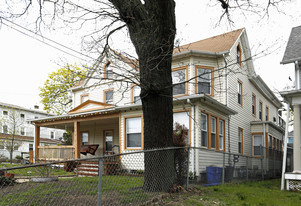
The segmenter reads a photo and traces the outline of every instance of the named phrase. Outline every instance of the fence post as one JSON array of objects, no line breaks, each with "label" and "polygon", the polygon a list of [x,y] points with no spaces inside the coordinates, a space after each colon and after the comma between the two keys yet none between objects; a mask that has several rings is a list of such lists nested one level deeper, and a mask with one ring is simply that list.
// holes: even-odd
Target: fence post
[{"label": "fence post", "polygon": [[186,182],[187,180],[186,185],[186,189],[188,192],[189,186],[189,168],[190,154],[190,147],[188,147],[188,152],[187,156],[188,154],[187,161],[187,177],[186,180],[187,178]]},{"label": "fence post", "polygon": [[246,156],[246,179],[248,182],[248,156]]},{"label": "fence post", "polygon": [[262,176],[262,180],[264,180],[264,174],[263,161],[264,156],[263,155],[263,147],[261,144],[260,148],[261,146],[261,170]]},{"label": "fence post", "polygon": [[98,174],[99,178],[98,179],[98,190],[97,197],[98,195],[97,199],[98,197],[97,202],[97,206],[101,206],[102,189],[102,181],[103,165],[103,158],[100,158],[99,161],[99,166],[98,164],[99,169]]},{"label": "fence post", "polygon": [[223,152],[223,161],[222,174],[222,184],[224,184],[225,176],[225,152]]}]

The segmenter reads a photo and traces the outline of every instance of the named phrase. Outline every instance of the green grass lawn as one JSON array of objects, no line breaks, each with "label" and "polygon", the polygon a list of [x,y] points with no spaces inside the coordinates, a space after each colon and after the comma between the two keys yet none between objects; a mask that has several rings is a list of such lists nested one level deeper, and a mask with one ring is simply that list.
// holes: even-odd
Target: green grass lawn
[{"label": "green grass lawn", "polygon": [[297,192],[283,191],[280,190],[280,179],[276,179],[274,180],[269,180],[257,182],[250,182],[233,184],[226,184],[218,186],[205,187],[195,186],[197,192],[194,192],[197,194],[191,194],[187,193],[182,196],[182,200],[177,198],[176,202],[172,200],[166,200],[166,203],[173,202],[172,205],[207,205],[229,205],[233,206],[238,205],[251,206],[255,205],[262,206],[271,206],[269,205],[280,206],[286,205],[291,206],[301,206],[301,192]]},{"label": "green grass lawn", "polygon": [[[36,167],[38,168],[33,167],[29,167],[27,168],[12,170],[10,170],[7,172],[15,174],[16,178],[18,176],[28,176],[32,177],[33,176],[40,176],[41,172],[41,167]],[[49,168],[50,174],[50,176],[60,176],[69,175],[73,175],[73,173],[71,172],[67,172],[62,168]],[[4,163],[0,163],[0,168],[7,168],[23,166],[25,165],[19,164],[14,164]]]}]

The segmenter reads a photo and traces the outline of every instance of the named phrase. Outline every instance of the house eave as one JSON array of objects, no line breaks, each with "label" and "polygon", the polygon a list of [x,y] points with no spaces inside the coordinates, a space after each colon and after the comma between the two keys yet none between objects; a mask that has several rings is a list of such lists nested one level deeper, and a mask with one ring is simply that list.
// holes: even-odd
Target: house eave
[{"label": "house eave", "polygon": [[285,131],[285,129],[279,126],[273,122],[269,121],[252,121],[251,120],[250,125],[263,125],[265,124],[269,125],[275,129],[281,132],[282,133],[286,132]]},{"label": "house eave", "polygon": [[203,51],[195,50],[191,50],[182,52],[174,54],[173,55],[173,59],[184,58],[182,57],[193,56],[197,56],[214,57],[221,57],[226,54],[229,54],[230,52],[231,51],[214,52]]}]

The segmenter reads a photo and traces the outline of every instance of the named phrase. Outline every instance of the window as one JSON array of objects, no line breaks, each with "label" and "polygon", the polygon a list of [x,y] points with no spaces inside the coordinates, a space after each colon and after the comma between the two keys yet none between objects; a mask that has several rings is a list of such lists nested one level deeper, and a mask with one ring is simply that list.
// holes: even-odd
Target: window
[{"label": "window", "polygon": [[89,101],[89,94],[85,94],[81,95],[81,103],[83,103],[87,101],[88,99]]},{"label": "window", "polygon": [[242,105],[242,82],[238,80],[237,88],[238,98],[238,104]]},{"label": "window", "polygon": [[50,131],[50,138],[53,139],[54,139],[54,132],[52,131]]},{"label": "window", "polygon": [[142,146],[141,134],[142,118],[140,117],[135,117],[133,118],[126,118],[126,148],[131,149],[140,149]]},{"label": "window", "polygon": [[272,149],[273,145],[272,146],[273,142],[273,138],[270,134],[269,137],[269,141],[268,139],[269,143],[268,141],[269,145],[269,148]]},{"label": "window", "polygon": [[238,44],[237,49],[237,56],[236,61],[237,59],[237,65],[238,63],[241,67],[242,60],[241,62],[241,49],[240,44]]},{"label": "window", "polygon": [[103,92],[106,94],[104,95],[105,101],[105,103],[109,104],[113,104],[113,90],[108,90]]},{"label": "window", "polygon": [[6,117],[8,116],[8,111],[3,111],[3,116]]},{"label": "window", "polygon": [[133,97],[133,103],[136,104],[141,104],[140,94],[141,90],[142,89],[138,86],[134,86],[133,89],[132,93]]},{"label": "window", "polygon": [[[172,83],[177,85],[175,85],[173,87],[173,95],[182,95],[186,94],[186,68],[182,69],[176,69],[173,71],[172,72]],[[181,83],[180,84],[176,84],[179,83]],[[179,82],[184,82],[182,83]]]},{"label": "window", "polygon": [[208,134],[207,129],[208,129],[207,124],[207,118],[208,118],[207,114],[203,113],[201,113],[201,146],[206,147],[207,147]]},{"label": "window", "polygon": [[175,124],[176,122],[180,124],[180,125],[184,125],[187,130],[188,130],[187,137],[185,140],[186,145],[189,145],[189,131],[190,127],[189,118],[189,114],[186,112],[177,112],[173,113],[173,129],[175,129]]},{"label": "window", "polygon": [[20,114],[20,117],[23,122],[25,118],[25,114]]},{"label": "window", "polygon": [[8,129],[7,125],[3,125],[3,133],[6,134],[8,133]]},{"label": "window", "polygon": [[106,131],[104,132],[105,136],[105,152],[109,152],[112,151],[113,145],[113,131]]},{"label": "window", "polygon": [[265,117],[266,121],[269,121],[269,108],[270,107],[266,106],[266,110],[265,115],[266,113],[266,119]]},{"label": "window", "polygon": [[216,118],[211,116],[211,148],[216,148],[216,125],[217,127],[216,122]]},{"label": "window", "polygon": [[252,114],[255,115],[256,115],[256,97],[253,93],[252,98]]},{"label": "window", "polygon": [[261,156],[262,152],[261,149],[262,151],[262,135],[253,135],[253,155],[256,156]]},{"label": "window", "polygon": [[113,77],[113,68],[110,62],[108,62],[104,68],[104,78],[108,79],[112,79]]},{"label": "window", "polygon": [[213,95],[213,68],[196,68],[196,76],[197,74],[196,83],[196,93],[201,94],[206,94]]},{"label": "window", "polygon": [[219,150],[223,150],[224,148],[224,140],[225,134],[224,136],[225,129],[225,125],[223,120],[219,120]]},{"label": "window", "polygon": [[25,135],[25,128],[23,127],[21,127],[20,132],[21,135]]},{"label": "window", "polygon": [[276,143],[276,139],[277,138],[273,137],[273,147],[276,151],[277,146]]},{"label": "window", "polygon": [[83,132],[81,133],[82,141],[82,145],[88,145],[89,135],[89,133],[87,132]]},{"label": "window", "polygon": [[242,154],[243,152],[243,129],[242,128],[238,128],[238,153]]},{"label": "window", "polygon": [[14,145],[13,150],[17,151],[19,147],[18,145]]},{"label": "window", "polygon": [[259,118],[262,122],[262,107],[263,105],[261,101],[259,103]]},{"label": "window", "polygon": [[33,149],[33,144],[29,144],[29,151],[32,151]]},{"label": "window", "polygon": [[34,119],[38,119],[38,116],[35,116]]}]

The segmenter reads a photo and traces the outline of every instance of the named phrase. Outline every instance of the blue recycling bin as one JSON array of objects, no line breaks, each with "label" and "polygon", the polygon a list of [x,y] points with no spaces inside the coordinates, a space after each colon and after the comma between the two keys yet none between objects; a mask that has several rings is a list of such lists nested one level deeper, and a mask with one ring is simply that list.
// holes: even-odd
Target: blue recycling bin
[{"label": "blue recycling bin", "polygon": [[206,184],[207,186],[212,185],[217,185],[221,183],[222,172],[222,168],[218,167],[206,167],[207,179],[207,184]]}]

